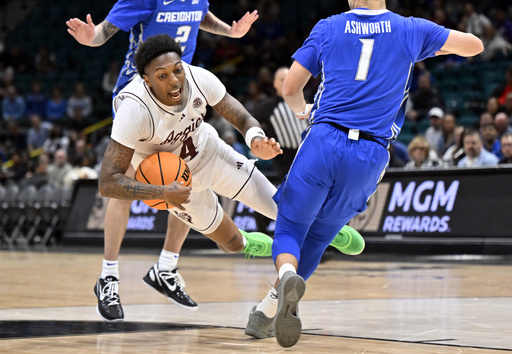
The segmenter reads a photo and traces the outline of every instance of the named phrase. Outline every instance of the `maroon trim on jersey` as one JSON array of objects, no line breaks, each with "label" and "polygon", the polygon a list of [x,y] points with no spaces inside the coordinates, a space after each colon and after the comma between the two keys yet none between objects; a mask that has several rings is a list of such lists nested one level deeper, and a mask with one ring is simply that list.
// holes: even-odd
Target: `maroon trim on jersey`
[{"label": "maroon trim on jersey", "polygon": [[235,199],[241,192],[244,188],[251,178],[254,171],[256,167],[254,165],[249,176],[245,183],[243,185],[235,195],[230,199]]},{"label": "maroon trim on jersey", "polygon": [[208,100],[200,88],[195,79],[193,73],[192,75],[192,71],[189,66],[185,67],[188,68],[190,75],[194,83],[199,91],[203,96],[207,104],[208,106],[209,104]]}]

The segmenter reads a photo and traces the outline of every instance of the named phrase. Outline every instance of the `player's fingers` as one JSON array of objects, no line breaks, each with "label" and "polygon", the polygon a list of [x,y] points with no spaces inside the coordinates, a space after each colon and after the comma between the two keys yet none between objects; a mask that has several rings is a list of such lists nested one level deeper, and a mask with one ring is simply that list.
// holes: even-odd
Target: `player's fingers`
[{"label": "player's fingers", "polygon": [[92,21],[92,16],[89,14],[87,14],[86,19],[88,25],[94,26],[93,22]]}]

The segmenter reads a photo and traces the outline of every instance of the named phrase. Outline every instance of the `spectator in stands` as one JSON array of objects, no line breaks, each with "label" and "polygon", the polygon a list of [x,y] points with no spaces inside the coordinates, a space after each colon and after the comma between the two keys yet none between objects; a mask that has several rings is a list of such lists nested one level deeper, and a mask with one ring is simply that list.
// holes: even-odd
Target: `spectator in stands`
[{"label": "spectator in stands", "polygon": [[51,126],[48,137],[44,143],[43,147],[45,152],[51,154],[53,157],[58,149],[63,149],[67,151],[69,144],[69,139],[63,131],[62,127],[59,124]]},{"label": "spectator in stands", "polygon": [[74,107],[71,113],[70,119],[66,122],[65,126],[70,130],[74,130],[80,133],[81,134],[84,129],[88,127],[92,123],[90,119],[84,115],[84,111],[81,107],[75,106],[77,107]]},{"label": "spectator in stands", "polygon": [[483,148],[483,144],[482,139],[478,131],[473,129],[468,129],[465,133],[463,137],[463,145],[466,156],[459,161],[457,165],[459,167],[468,167],[491,166],[497,165],[499,161],[498,157],[490,152]]},{"label": "spectator in stands", "polygon": [[90,167],[90,159],[84,155],[75,160],[73,164],[72,168],[64,177],[63,184],[68,187],[72,187],[75,182],[80,179],[98,179],[98,171]]},{"label": "spectator in stands", "polygon": [[498,131],[498,138],[501,138],[504,134],[508,132],[512,133],[512,126],[510,126],[509,118],[508,118],[507,114],[503,112],[500,112],[496,114],[494,119],[494,123]]},{"label": "spectator in stands", "polygon": [[505,99],[505,103],[503,106],[503,110],[507,115],[510,118],[508,119],[512,119],[512,91],[507,94]]},{"label": "spectator in stands", "polygon": [[424,136],[415,136],[411,141],[408,146],[408,152],[410,160],[403,168],[410,169],[429,169],[436,168],[444,166],[444,162],[439,159],[434,159],[430,158],[430,147],[427,140]]},{"label": "spectator in stands", "polygon": [[437,107],[434,107],[429,110],[428,115],[430,121],[430,125],[427,129],[425,133],[425,137],[431,149],[432,149],[440,156],[443,144],[443,130],[442,126],[445,114],[441,108]]},{"label": "spectator in stands", "polygon": [[91,98],[86,92],[84,84],[80,82],[75,84],[75,88],[72,96],[68,99],[67,106],[67,115],[73,118],[78,108],[80,110],[83,117],[87,117],[92,113],[93,109],[93,103]]},{"label": "spectator in stands", "polygon": [[492,115],[494,118],[496,115],[500,110],[500,105],[497,98],[492,96],[488,98],[486,104],[486,111]]},{"label": "spectator in stands", "polygon": [[58,86],[54,86],[50,97],[46,105],[46,120],[53,123],[57,123],[62,124],[62,121],[66,115],[67,103],[66,99],[63,97],[61,88]]},{"label": "spectator in stands", "polygon": [[25,96],[26,111],[25,113],[28,118],[32,115],[37,115],[44,119],[46,114],[47,97],[45,93],[43,92],[41,82],[38,80],[33,80],[30,86],[30,90],[29,94]]},{"label": "spectator in stands", "polygon": [[43,147],[46,140],[48,139],[51,127],[50,123],[42,121],[40,116],[36,114],[32,114],[29,118],[31,126],[27,134],[27,143],[29,152]]},{"label": "spectator in stands", "polygon": [[494,154],[499,158],[502,159],[500,141],[498,135],[498,131],[494,123],[490,123],[484,125],[480,127],[480,133],[482,137],[483,143],[484,148],[488,151]]},{"label": "spectator in stands", "polygon": [[510,53],[512,49],[512,45],[503,38],[496,30],[492,24],[490,24],[485,27],[483,32],[482,41],[484,45],[484,51],[478,55],[478,59],[479,58],[486,61],[491,61],[496,57],[500,55],[506,57]]},{"label": "spectator in stands", "polygon": [[35,57],[35,67],[38,73],[43,74],[50,74],[55,72],[56,66],[56,57],[54,53],[50,51],[50,49],[45,45],[41,45],[39,48],[37,53]]},{"label": "spectator in stands", "polygon": [[12,85],[6,88],[6,96],[2,101],[2,116],[4,120],[13,120],[19,123],[23,123],[25,119],[25,102],[24,98],[20,95],[18,95],[16,87]]},{"label": "spectator in stands", "polygon": [[20,186],[24,186],[33,185],[37,188],[40,188],[48,183],[47,174],[47,170],[50,160],[48,154],[43,153],[38,156],[36,166],[32,169],[31,167],[30,169],[20,183]]},{"label": "spectator in stands", "polygon": [[427,115],[430,109],[434,107],[442,107],[442,100],[436,88],[432,86],[429,72],[426,72],[418,78],[418,88],[416,92],[412,94],[410,98],[412,105],[412,109],[408,113],[407,118],[411,120],[418,121],[424,119]]},{"label": "spectator in stands", "polygon": [[15,122],[17,121],[9,120],[7,123],[7,125],[4,143],[6,153],[9,154],[15,151],[25,151],[27,148],[27,139],[26,134],[20,125]]},{"label": "spectator in stands", "polygon": [[55,186],[60,186],[64,185],[64,179],[66,175],[72,168],[71,164],[68,161],[66,150],[60,149],[55,153],[53,162],[48,165],[47,172],[48,183]]},{"label": "spectator in stands", "polygon": [[475,10],[475,6],[469,2],[465,2],[464,13],[460,23],[462,27],[461,29],[466,32],[471,33],[480,38],[482,37],[486,26],[492,23],[484,14],[479,13]]},{"label": "spectator in stands", "polygon": [[442,121],[442,142],[440,152],[440,157],[444,154],[450,146],[455,145],[456,141],[455,136],[455,132],[457,125],[457,121],[455,115],[450,113],[446,113]]},{"label": "spectator in stands", "polygon": [[243,103],[245,107],[248,111],[252,111],[264,101],[267,97],[260,89],[258,82],[254,81],[250,81],[248,84],[246,96],[243,99]]},{"label": "spectator in stands", "polygon": [[16,181],[20,181],[26,174],[29,170],[29,166],[30,164],[28,154],[26,151],[14,151],[11,156],[12,165],[8,168],[7,172],[7,176],[11,178]]},{"label": "spectator in stands", "polygon": [[499,163],[502,164],[512,164],[512,133],[510,132],[506,132],[501,138],[501,150],[503,157],[500,161]]},{"label": "spectator in stands", "polygon": [[482,127],[487,124],[492,124],[494,121],[494,116],[490,113],[486,111],[482,112],[484,113],[481,113],[479,121],[479,128]]},{"label": "spectator in stands", "polygon": [[510,43],[512,43],[512,20],[509,18],[507,18],[507,9],[505,5],[500,5],[496,10],[494,18],[494,24],[499,34],[506,40]]},{"label": "spectator in stands", "polygon": [[463,145],[463,136],[465,129],[461,126],[457,126],[454,131],[454,137],[455,143],[447,149],[442,158],[445,162],[447,166],[457,166],[458,162],[465,156]]},{"label": "spectator in stands", "polygon": [[506,82],[502,85],[499,86],[493,91],[492,96],[497,97],[498,101],[501,106],[505,106],[507,95],[512,92],[512,65],[511,65],[509,66],[508,66],[505,72]]}]

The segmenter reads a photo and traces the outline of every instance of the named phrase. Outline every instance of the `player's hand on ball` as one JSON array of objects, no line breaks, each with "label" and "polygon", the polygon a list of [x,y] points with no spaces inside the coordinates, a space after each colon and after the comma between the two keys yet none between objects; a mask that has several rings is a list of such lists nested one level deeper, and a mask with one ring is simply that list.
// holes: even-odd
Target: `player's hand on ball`
[{"label": "player's hand on ball", "polygon": [[264,160],[268,160],[273,158],[278,155],[284,153],[279,144],[274,138],[262,137],[257,137],[252,140],[251,145],[251,151],[255,156]]},{"label": "player's hand on ball", "polygon": [[182,205],[190,202],[190,199],[189,199],[191,191],[191,187],[187,187],[183,186],[183,182],[174,181],[170,184],[165,186],[164,194],[163,199],[168,203],[177,208],[181,210],[186,210]]}]

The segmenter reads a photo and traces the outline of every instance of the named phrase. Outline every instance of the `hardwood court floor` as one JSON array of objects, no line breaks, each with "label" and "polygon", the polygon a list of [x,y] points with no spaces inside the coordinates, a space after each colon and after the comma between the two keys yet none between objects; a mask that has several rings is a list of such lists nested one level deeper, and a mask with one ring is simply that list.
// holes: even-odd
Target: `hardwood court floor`
[{"label": "hardwood court floor", "polygon": [[95,310],[96,299],[91,290],[100,271],[102,257],[101,250],[90,252],[60,249],[56,251],[0,251],[0,352],[27,353],[270,353],[280,352],[301,353],[356,353],[360,354],[401,353],[407,354],[460,353],[512,353],[512,262],[509,258],[473,259],[466,257],[446,260],[433,257],[399,258],[387,259],[364,255],[356,257],[340,256],[321,265],[308,282],[306,293],[300,305],[303,331],[299,344],[287,349],[281,348],[274,339],[256,340],[243,334],[249,311],[266,293],[275,276],[271,259],[244,259],[242,255],[229,256],[186,254],[180,258],[180,270],[187,283],[187,291],[199,304],[199,311],[193,312],[178,307],[140,281],[157,259],[159,251],[147,251],[143,254],[123,254],[120,258],[120,292],[125,314],[125,322],[114,324],[101,321]]}]

